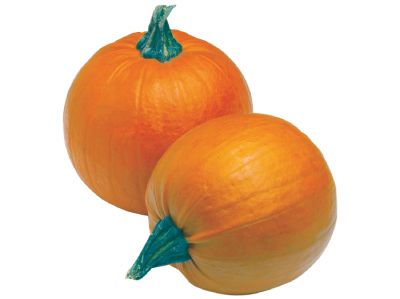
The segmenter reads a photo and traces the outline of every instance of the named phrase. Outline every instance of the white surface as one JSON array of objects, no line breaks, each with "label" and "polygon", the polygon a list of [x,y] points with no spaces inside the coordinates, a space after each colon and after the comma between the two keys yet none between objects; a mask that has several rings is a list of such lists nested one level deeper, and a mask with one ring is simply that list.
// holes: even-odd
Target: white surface
[{"label": "white surface", "polygon": [[[324,254],[308,272],[290,284],[252,296],[256,298],[361,298],[399,298],[398,282],[399,278],[400,176],[400,107],[400,7],[398,1],[220,1],[190,1],[176,0],[177,7],[169,18],[171,26],[211,42],[227,53],[242,70],[252,91],[255,111],[285,118],[303,130],[322,150],[335,178],[338,191],[338,222],[333,238]],[[145,279],[137,282],[124,279],[125,273],[138,254],[148,236],[147,219],[115,208],[99,199],[80,181],[69,160],[64,145],[62,126],[63,105],[68,88],[77,71],[98,48],[132,32],[146,30],[153,8],[160,1],[4,1],[0,2],[0,174],[0,298],[136,298],[170,296],[178,298],[216,298],[221,296],[194,287],[173,267],[154,268]]]}]

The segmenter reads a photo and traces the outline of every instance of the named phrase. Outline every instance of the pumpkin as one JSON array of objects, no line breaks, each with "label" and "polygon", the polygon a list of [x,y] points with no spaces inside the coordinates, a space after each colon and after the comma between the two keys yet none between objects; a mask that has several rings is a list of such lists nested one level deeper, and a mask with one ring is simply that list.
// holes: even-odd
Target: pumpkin
[{"label": "pumpkin", "polygon": [[307,136],[287,121],[271,116],[259,114],[225,116],[212,120],[193,129],[181,137],[170,147],[159,161],[149,181],[146,196],[151,234],[149,239],[135,263],[127,274],[127,278],[140,279],[152,268],[173,263],[193,285],[210,291],[228,294],[249,294],[269,289],[291,281],[309,268],[319,257],[328,243],[334,228],[336,217],[336,198],[334,181],[322,154]]},{"label": "pumpkin", "polygon": [[68,94],[64,111],[64,124],[65,142],[71,161],[83,181],[100,197],[112,204],[126,210],[147,215],[144,196],[147,182],[156,163],[163,153],[177,138],[190,129],[203,122],[223,115],[249,113],[252,109],[250,94],[244,78],[233,62],[220,50],[208,43],[177,30],[171,30],[166,19],[174,6],[157,6],[153,14],[147,33],[133,33],[102,48],[84,65],[74,80]]}]

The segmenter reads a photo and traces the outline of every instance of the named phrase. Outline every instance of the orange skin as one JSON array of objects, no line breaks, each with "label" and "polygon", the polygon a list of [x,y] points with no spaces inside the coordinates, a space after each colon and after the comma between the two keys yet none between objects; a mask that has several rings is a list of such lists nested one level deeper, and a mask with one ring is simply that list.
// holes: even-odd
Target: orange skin
[{"label": "orange skin", "polygon": [[147,214],[144,197],[146,185],[155,164],[167,148],[182,134],[201,123],[213,118],[228,114],[249,113],[252,109],[250,94],[246,82],[237,67],[223,52],[206,42],[174,29],[173,35],[183,47],[183,52],[168,62],[161,63],[155,59],[143,59],[135,46],[144,33],[135,33],[125,37],[99,50],[83,67],[75,79],[69,91],[64,112],[64,124],[65,140],[69,155],[74,166],[83,181],[99,196],[110,203],[123,209],[142,214]]},{"label": "orange skin", "polygon": [[146,195],[151,230],[158,221],[169,215],[182,231],[189,244],[190,261],[174,265],[184,274],[191,283],[203,289],[226,294],[247,294],[266,290],[288,282],[297,277],[310,267],[322,253],[332,234],[336,218],[336,197],[334,180],[322,155],[315,145],[295,127],[282,119],[260,114],[249,114],[222,117],[208,122],[188,132],[174,143],[159,161],[149,182]]}]

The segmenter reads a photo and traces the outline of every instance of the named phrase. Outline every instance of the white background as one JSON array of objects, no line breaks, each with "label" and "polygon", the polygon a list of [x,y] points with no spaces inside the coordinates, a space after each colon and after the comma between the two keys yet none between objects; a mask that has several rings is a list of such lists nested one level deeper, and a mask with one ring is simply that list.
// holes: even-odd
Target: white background
[{"label": "white background", "polygon": [[[251,296],[255,298],[391,298],[399,298],[399,283],[400,137],[400,10],[399,1],[338,0],[334,1],[190,1],[176,0],[177,6],[169,18],[170,26],[211,42],[227,53],[241,69],[251,89],[255,111],[285,118],[303,130],[322,150],[335,178],[338,191],[338,222],[332,240],[324,254],[310,270],[294,281],[278,288]],[[170,296],[178,298],[217,298],[222,296],[199,289],[189,284],[180,272],[171,267],[154,268],[142,281],[125,280],[124,275],[148,237],[147,217],[129,213],[114,207],[97,198],[79,179],[69,160],[64,146],[62,120],[63,107],[68,88],[79,69],[100,47],[132,32],[146,30],[153,9],[159,1],[48,1],[0,1],[0,298],[136,298]]]}]

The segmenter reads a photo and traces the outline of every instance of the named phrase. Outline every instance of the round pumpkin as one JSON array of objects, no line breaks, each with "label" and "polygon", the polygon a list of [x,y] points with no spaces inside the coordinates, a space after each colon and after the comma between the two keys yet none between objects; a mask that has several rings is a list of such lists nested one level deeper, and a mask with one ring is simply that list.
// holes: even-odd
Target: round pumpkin
[{"label": "round pumpkin", "polygon": [[151,177],[147,188],[146,199],[152,233],[140,256],[127,274],[127,278],[140,279],[152,268],[173,263],[192,284],[204,289],[224,294],[247,294],[266,290],[288,282],[302,274],[318,259],[330,239],[336,220],[336,198],[334,181],[322,154],[306,135],[285,120],[262,114],[229,115],[212,120],[193,129],[177,140],[160,159]]},{"label": "round pumpkin", "polygon": [[85,64],[76,77],[68,93],[64,113],[64,129],[66,146],[73,165],[84,182],[99,196],[110,203],[126,210],[143,214],[147,214],[144,197],[147,182],[153,168],[163,153],[177,138],[190,129],[210,119],[229,114],[239,114],[251,112],[252,108],[250,94],[244,78],[237,67],[221,50],[210,44],[180,31],[170,29],[166,19],[174,6],[158,6],[154,11],[148,33],[134,33],[102,48]]}]

